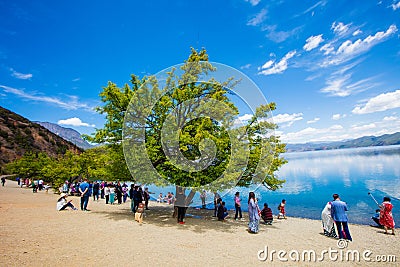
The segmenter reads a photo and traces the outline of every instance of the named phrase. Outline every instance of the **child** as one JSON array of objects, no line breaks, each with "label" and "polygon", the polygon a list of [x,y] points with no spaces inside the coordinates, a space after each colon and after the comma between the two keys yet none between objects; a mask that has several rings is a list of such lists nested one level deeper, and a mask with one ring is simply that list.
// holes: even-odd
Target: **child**
[{"label": "child", "polygon": [[384,226],[385,234],[388,234],[388,229],[391,229],[392,233],[390,234],[395,235],[395,230],[394,232],[395,224],[392,213],[393,205],[391,204],[391,200],[389,197],[385,197],[383,198],[383,202],[380,206],[380,216],[379,223]]},{"label": "child", "polygon": [[[236,191],[234,199],[235,209],[235,220],[242,219],[241,202],[240,194],[241,193],[237,192]],[[239,214],[239,218],[238,216]]]},{"label": "child", "polygon": [[135,221],[139,222],[139,224],[142,224],[143,220],[143,215],[145,206],[142,202],[140,203],[139,203],[138,207],[135,213]]},{"label": "child", "polygon": [[285,207],[286,201],[284,198],[281,203],[280,203],[278,207],[279,213],[277,219],[281,219],[280,218],[282,215],[283,219],[286,219],[285,212]]},{"label": "child", "polygon": [[265,223],[271,225],[272,225],[273,218],[273,214],[271,208],[269,208],[267,203],[264,203],[264,207],[262,211],[261,212],[261,216]]},{"label": "child", "polygon": [[164,194],[160,193],[158,199],[157,197],[157,202],[160,203],[162,203],[164,200],[163,195]]}]

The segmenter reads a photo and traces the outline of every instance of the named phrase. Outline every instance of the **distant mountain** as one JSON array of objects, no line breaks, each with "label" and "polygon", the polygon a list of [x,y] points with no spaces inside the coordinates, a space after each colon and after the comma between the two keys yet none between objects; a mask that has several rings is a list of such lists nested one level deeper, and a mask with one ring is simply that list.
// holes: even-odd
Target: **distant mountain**
[{"label": "distant mountain", "polygon": [[314,150],[327,150],[348,148],[367,147],[375,146],[400,145],[400,132],[392,134],[387,134],[380,136],[367,136],[351,140],[341,141],[336,142],[316,143],[294,144],[287,144],[286,149],[287,147],[287,152],[316,151]]},{"label": "distant mountain", "polygon": [[77,146],[83,149],[88,149],[94,147],[94,146],[90,144],[86,141],[82,139],[81,134],[77,131],[73,129],[69,128],[66,128],[53,123],[47,122],[40,122],[36,121],[35,123],[39,124],[44,127],[50,131],[71,142]]},{"label": "distant mountain", "polygon": [[74,145],[74,144],[51,132],[42,126],[0,106],[0,166],[12,161],[22,156],[26,152],[30,151],[35,152],[44,152],[51,156],[55,156],[59,154],[63,154],[68,150],[81,153],[82,149]]}]

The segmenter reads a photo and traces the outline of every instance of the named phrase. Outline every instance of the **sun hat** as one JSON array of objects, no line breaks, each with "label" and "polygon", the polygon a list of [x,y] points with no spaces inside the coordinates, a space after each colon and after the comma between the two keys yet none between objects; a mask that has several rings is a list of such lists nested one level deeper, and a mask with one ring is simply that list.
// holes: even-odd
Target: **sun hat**
[{"label": "sun hat", "polygon": [[65,193],[61,193],[60,197],[66,197],[69,196]]}]

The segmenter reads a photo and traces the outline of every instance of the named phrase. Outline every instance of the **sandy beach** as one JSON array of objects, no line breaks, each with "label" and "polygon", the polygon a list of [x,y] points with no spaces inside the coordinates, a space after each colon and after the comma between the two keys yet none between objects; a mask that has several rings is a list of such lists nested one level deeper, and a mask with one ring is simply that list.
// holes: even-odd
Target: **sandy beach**
[{"label": "sandy beach", "polygon": [[[101,199],[97,202],[90,199],[89,212],[77,211],[56,211],[56,202],[59,196],[51,191],[34,193],[30,189],[18,187],[17,182],[7,180],[5,186],[0,188],[0,240],[1,266],[133,266],[139,264],[145,266],[185,266],[237,266],[252,265],[263,266],[267,264],[291,266],[332,266],[336,265],[357,266],[398,266],[400,259],[400,234],[396,228],[396,236],[382,234],[383,230],[369,226],[349,224],[354,241],[347,244],[346,248],[338,248],[337,240],[325,237],[322,233],[321,221],[288,217],[287,220],[274,220],[273,226],[260,224],[259,234],[251,234],[247,232],[247,213],[244,221],[236,221],[230,218],[225,222],[216,221],[212,216],[212,211],[189,209],[185,225],[178,225],[172,215],[172,206],[151,202],[142,226],[133,220],[134,216],[130,211],[130,202],[119,205],[108,205]],[[307,250],[316,252],[316,260],[308,257]],[[69,197],[77,207],[81,198]],[[361,256],[358,262],[357,252]]]}]

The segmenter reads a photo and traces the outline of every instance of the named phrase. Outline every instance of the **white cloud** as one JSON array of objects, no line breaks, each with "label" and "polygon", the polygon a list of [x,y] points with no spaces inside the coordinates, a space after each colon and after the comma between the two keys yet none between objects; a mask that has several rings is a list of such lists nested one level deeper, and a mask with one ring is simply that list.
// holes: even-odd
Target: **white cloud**
[{"label": "white cloud", "polygon": [[[315,4],[303,12],[302,13],[303,15],[311,11],[312,11],[312,16],[314,13],[314,9],[315,9],[320,6],[324,6],[328,3],[327,2],[326,0],[322,1],[320,1]],[[294,16],[297,17],[301,15],[299,15]]]},{"label": "white cloud", "polygon": [[33,75],[29,73],[28,74],[24,74],[16,71],[12,68],[10,68],[11,74],[12,76],[18,79],[20,79],[24,80],[29,79],[33,77]]},{"label": "white cloud", "polygon": [[80,81],[80,80],[79,76],[78,78],[75,78],[71,81],[75,82]]},{"label": "white cloud", "polygon": [[327,141],[331,141],[332,137],[331,136],[338,133],[342,131],[343,127],[344,126],[338,125],[333,125],[333,126],[326,128],[318,128],[308,127],[304,129],[297,132],[293,132],[281,135],[281,139],[283,142],[292,143],[301,143],[312,142]]},{"label": "white cloud", "polygon": [[384,93],[374,97],[370,98],[364,105],[356,106],[352,111],[352,113],[357,114],[365,114],[383,111],[400,107],[400,89],[393,92]]},{"label": "white cloud", "polygon": [[399,120],[399,118],[395,116],[387,116],[382,120],[387,121],[394,121]]},{"label": "white cloud", "polygon": [[25,99],[52,104],[64,109],[69,110],[85,109],[85,110],[93,112],[93,108],[88,106],[87,104],[78,102],[78,97],[74,96],[69,96],[69,100],[65,101],[55,97],[52,97],[40,95],[33,93],[29,94],[22,90],[14,88],[8,86],[0,85],[0,88],[3,88],[4,92],[13,94],[23,99]]},{"label": "white cloud", "polygon": [[261,24],[261,23],[265,21],[266,17],[267,11],[266,9],[263,9],[251,19],[247,22],[247,25],[252,26],[257,26]]},{"label": "white cloud", "polygon": [[288,143],[296,143],[319,142],[324,142],[339,141],[359,138],[365,136],[378,136],[386,134],[392,134],[400,131],[400,117],[390,116],[392,117],[385,117],[380,120],[352,125],[349,127],[344,127],[340,124],[336,124],[325,128],[316,128],[308,127],[297,132],[283,133],[278,131],[275,133],[280,135],[283,142]]},{"label": "white cloud", "polygon": [[292,125],[295,121],[298,121],[303,119],[303,113],[296,113],[290,114],[284,113],[286,114],[282,114],[274,115],[273,118],[273,122],[277,124],[284,124],[283,128],[284,127],[287,127]]},{"label": "white cloud", "polygon": [[248,64],[241,66],[240,69],[249,69],[251,66],[251,64]]},{"label": "white cloud", "polygon": [[331,28],[336,34],[341,35],[342,35],[348,31],[349,27],[352,24],[349,24],[345,25],[344,23],[340,22],[338,23],[334,22],[331,27]]},{"label": "white cloud", "polygon": [[303,47],[304,50],[309,51],[318,47],[320,43],[324,41],[323,37],[322,39],[322,34],[316,36],[312,36],[310,37],[306,40],[306,44]]},{"label": "white cloud", "polygon": [[288,66],[288,60],[292,58],[296,53],[296,50],[292,51],[291,51],[284,56],[279,62],[272,64],[267,64],[268,68],[262,70],[259,74],[268,75],[283,73],[287,68]]},{"label": "white cloud", "polygon": [[258,5],[261,1],[262,0],[245,0],[245,2],[249,2],[252,6],[254,6]]},{"label": "white cloud", "polygon": [[382,42],[397,32],[397,27],[393,24],[385,31],[376,32],[374,35],[370,35],[363,39],[357,39],[356,41],[348,40],[345,41],[340,44],[337,49],[333,48],[335,47],[334,42],[329,43],[321,47],[320,51],[324,51],[324,55],[328,56],[320,64],[321,67],[327,67],[331,65],[338,65],[342,63],[350,60],[361,54],[366,52],[376,45]]},{"label": "white cloud", "polygon": [[352,73],[346,73],[350,70],[359,64],[362,61],[357,61],[350,64],[344,66],[339,69],[333,73],[327,78],[326,82],[326,86],[320,90],[322,93],[326,93],[330,96],[335,96],[344,97],[358,93],[375,87],[379,84],[375,82],[374,83],[375,77],[371,77],[354,82],[352,80]]},{"label": "white cloud", "polygon": [[358,93],[372,88],[377,86],[379,84],[371,82],[374,78],[373,77],[365,79],[355,82],[351,83],[351,74],[347,74],[342,77],[334,76],[336,77],[330,77],[326,82],[327,86],[319,90],[323,93],[327,93],[330,96],[344,97]]},{"label": "white cloud", "polygon": [[355,36],[356,36],[362,33],[362,31],[358,29],[355,31],[354,31],[352,35]]},{"label": "white cloud", "polygon": [[338,120],[346,117],[346,114],[336,114],[332,115],[332,120]]},{"label": "white cloud", "polygon": [[274,42],[279,43],[283,42],[291,36],[297,33],[301,28],[302,27],[297,27],[291,30],[287,31],[279,31],[275,29],[277,29],[277,25],[267,25],[262,28],[262,31],[267,31],[266,37]]},{"label": "white cloud", "polygon": [[305,77],[305,81],[312,81],[322,76],[322,73],[315,73],[311,75],[306,78]]},{"label": "white cloud", "polygon": [[84,126],[82,127],[95,127],[95,125],[93,124],[91,125],[87,123],[82,122],[81,119],[77,118],[78,117],[75,117],[71,118],[63,120],[59,120],[58,123],[60,125],[66,125],[78,127]]},{"label": "white cloud", "polygon": [[332,53],[335,49],[331,43],[330,43],[323,45],[320,49],[320,51],[324,51],[324,55],[328,55]]},{"label": "white cloud", "polygon": [[273,65],[274,61],[272,60],[270,60],[266,62],[261,68],[261,69],[265,69],[269,68]]},{"label": "white cloud", "polygon": [[372,129],[375,129],[377,127],[375,123],[369,123],[371,124],[357,125],[353,125],[351,126],[351,130],[356,132],[360,131],[364,131]]},{"label": "white cloud", "polygon": [[247,123],[247,121],[251,119],[254,116],[251,114],[245,114],[243,115],[238,117],[234,120],[234,124],[233,127],[238,127],[242,126]]},{"label": "white cloud", "polygon": [[317,117],[312,120],[307,121],[307,124],[312,124],[317,122],[321,119]]},{"label": "white cloud", "polygon": [[369,50],[372,46],[381,41],[385,38],[397,32],[397,28],[396,25],[391,25],[385,32],[381,31],[372,36],[370,35],[364,39],[363,40],[359,39],[357,41],[353,42],[349,40],[343,42],[341,46],[337,50],[336,54],[342,54],[346,55],[357,54],[364,51]]},{"label": "white cloud", "polygon": [[400,1],[391,5],[392,9],[395,10],[400,9]]}]

